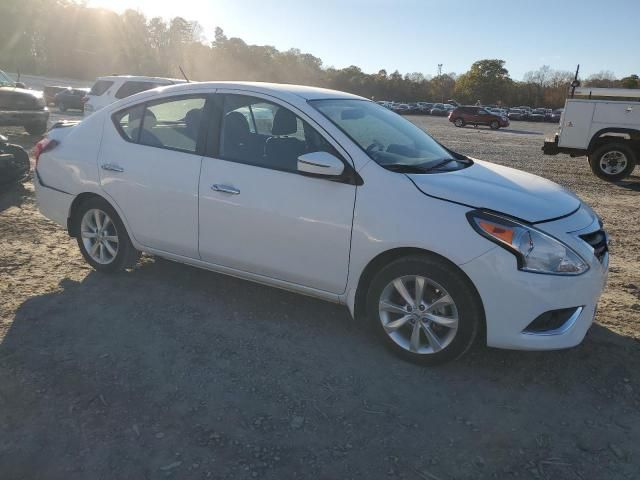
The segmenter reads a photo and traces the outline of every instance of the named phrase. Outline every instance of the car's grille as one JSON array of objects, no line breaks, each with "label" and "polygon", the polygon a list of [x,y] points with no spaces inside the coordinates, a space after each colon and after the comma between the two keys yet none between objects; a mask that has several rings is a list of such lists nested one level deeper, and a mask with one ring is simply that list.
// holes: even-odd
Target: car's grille
[{"label": "car's grille", "polygon": [[587,234],[579,236],[594,249],[594,253],[600,262],[602,262],[608,250],[608,246],[607,235],[604,230],[600,229],[600,230]]}]

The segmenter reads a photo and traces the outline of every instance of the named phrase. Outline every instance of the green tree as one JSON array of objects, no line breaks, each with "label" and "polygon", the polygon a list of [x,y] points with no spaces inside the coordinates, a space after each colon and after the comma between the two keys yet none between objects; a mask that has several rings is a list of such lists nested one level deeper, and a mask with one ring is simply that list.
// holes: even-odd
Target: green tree
[{"label": "green tree", "polygon": [[640,77],[636,74],[632,74],[631,76],[625,77],[620,80],[621,87],[623,88],[627,88],[631,89],[640,88]]},{"label": "green tree", "polygon": [[457,97],[469,103],[479,101],[484,104],[495,103],[502,101],[508,88],[510,87],[512,81],[509,77],[508,71],[505,67],[505,61],[497,59],[487,59],[474,62],[469,71],[462,75],[457,79],[455,92]]}]

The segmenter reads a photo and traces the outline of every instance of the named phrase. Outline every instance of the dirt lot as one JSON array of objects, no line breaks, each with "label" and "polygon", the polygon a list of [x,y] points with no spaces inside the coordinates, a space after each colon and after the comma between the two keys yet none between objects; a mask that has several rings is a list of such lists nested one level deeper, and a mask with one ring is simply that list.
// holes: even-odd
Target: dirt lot
[{"label": "dirt lot", "polygon": [[[573,189],[602,216],[614,242],[609,284],[600,304],[597,320],[582,346],[566,351],[541,353],[512,352],[477,348],[460,361],[432,370],[401,362],[383,349],[361,323],[351,321],[345,308],[146,256],[135,270],[111,277],[98,274],[86,267],[73,240],[37,213],[30,184],[0,195],[0,479],[190,479],[397,478],[423,480],[506,478],[547,479],[640,479],[640,173],[620,186],[605,184],[591,175],[584,158],[544,157],[539,150],[545,134],[555,130],[555,125],[514,123],[510,129],[494,132],[481,128],[456,129],[443,118],[415,117],[414,121],[457,151],[540,174]],[[9,129],[12,140],[30,148],[35,139]]]}]

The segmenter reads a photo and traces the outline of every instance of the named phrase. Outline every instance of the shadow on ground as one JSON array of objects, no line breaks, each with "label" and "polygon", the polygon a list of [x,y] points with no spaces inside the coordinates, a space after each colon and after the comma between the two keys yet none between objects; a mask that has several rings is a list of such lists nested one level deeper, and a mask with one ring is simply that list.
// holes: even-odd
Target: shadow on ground
[{"label": "shadow on ground", "polygon": [[0,348],[0,471],[3,478],[83,479],[88,478],[279,478],[508,478],[629,478],[638,473],[640,360],[638,342],[595,325],[582,346],[562,352],[530,353],[477,349],[460,361],[432,370],[404,363],[385,351],[362,323],[353,321],[342,307],[185,266],[146,257],[140,268],[110,277],[91,272],[81,282],[63,281],[58,292],[31,298],[21,305]]}]

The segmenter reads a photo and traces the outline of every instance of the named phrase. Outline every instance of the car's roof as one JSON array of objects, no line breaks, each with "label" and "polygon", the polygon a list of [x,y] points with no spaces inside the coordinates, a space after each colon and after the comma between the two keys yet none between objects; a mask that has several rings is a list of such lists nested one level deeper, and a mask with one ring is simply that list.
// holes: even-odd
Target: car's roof
[{"label": "car's roof", "polygon": [[171,90],[178,89],[188,89],[190,85],[200,87],[207,86],[213,89],[237,89],[263,93],[268,94],[270,93],[282,95],[294,95],[306,100],[327,99],[341,99],[345,98],[356,99],[362,99],[362,97],[340,91],[310,86],[261,82],[227,81],[214,81],[210,82],[194,82],[187,85],[183,84],[178,86],[171,87]]},{"label": "car's roof", "polygon": [[152,82],[159,83],[176,84],[181,84],[187,82],[183,79],[178,79],[163,77],[140,76],[124,75],[111,75],[107,76],[102,76],[97,78],[97,80],[120,80],[129,81]]},{"label": "car's roof", "polygon": [[212,82],[194,82],[160,86],[131,96],[114,103],[108,111],[113,111],[125,105],[143,101],[158,100],[166,94],[192,94],[212,93],[217,90],[226,90],[249,95],[256,94],[269,95],[295,105],[299,106],[309,100],[336,99],[369,100],[362,97],[344,92],[316,87],[286,84],[282,84],[258,82],[214,81]]}]

